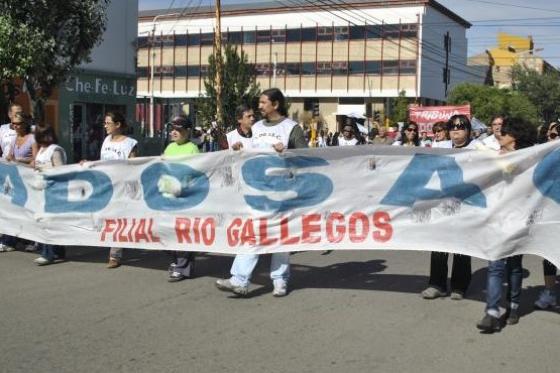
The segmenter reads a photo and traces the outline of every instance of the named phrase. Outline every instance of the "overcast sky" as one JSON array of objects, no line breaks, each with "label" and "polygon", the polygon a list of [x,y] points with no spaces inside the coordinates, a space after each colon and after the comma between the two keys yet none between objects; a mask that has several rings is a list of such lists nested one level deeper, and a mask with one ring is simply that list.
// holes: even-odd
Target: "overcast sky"
[{"label": "overcast sky", "polygon": [[[469,56],[493,47],[496,43],[496,34],[501,31],[523,36],[532,35],[535,43],[535,48],[543,50],[536,52],[554,66],[560,67],[560,0],[499,0],[495,1],[487,0],[439,0],[439,2],[473,24],[467,35],[469,42]],[[190,4],[195,5],[213,5],[216,1],[202,0],[139,0],[140,10],[157,9],[177,8],[181,8]],[[256,0],[223,0],[223,4],[260,2]]]}]

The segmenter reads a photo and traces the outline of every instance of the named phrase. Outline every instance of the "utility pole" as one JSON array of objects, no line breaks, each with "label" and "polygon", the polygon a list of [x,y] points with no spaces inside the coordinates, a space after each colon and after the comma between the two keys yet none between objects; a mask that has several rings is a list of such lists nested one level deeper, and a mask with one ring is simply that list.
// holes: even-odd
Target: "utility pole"
[{"label": "utility pole", "polygon": [[273,76],[272,85],[273,87],[277,87],[277,65],[278,53],[276,52],[274,53],[273,66]]},{"label": "utility pole", "polygon": [[218,127],[221,128],[223,125],[222,94],[222,78],[223,70],[222,47],[221,22],[221,0],[216,0],[216,17],[215,40],[215,44],[214,51],[215,49],[216,72],[215,80],[216,96],[216,119]]}]

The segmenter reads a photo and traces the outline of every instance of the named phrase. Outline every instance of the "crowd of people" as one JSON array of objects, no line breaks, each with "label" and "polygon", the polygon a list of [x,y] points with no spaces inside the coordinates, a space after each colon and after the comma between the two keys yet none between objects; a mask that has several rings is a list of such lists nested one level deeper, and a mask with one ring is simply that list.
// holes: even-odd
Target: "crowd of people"
[{"label": "crowd of people", "polygon": [[[435,123],[432,128],[433,138],[428,138],[425,133],[419,134],[418,125],[412,122],[404,124],[397,139],[393,141],[381,125],[377,130],[376,136],[368,139],[362,135],[354,118],[348,118],[342,125],[341,132],[326,138],[323,131],[318,138],[319,146],[354,146],[363,144],[484,150],[504,154],[539,143],[559,140],[559,124],[555,122],[543,127],[536,133],[530,124],[523,120],[497,115],[492,119],[488,136],[475,138],[469,118],[463,115],[454,115],[446,122]],[[285,97],[279,89],[266,89],[259,98],[258,107],[262,119],[255,123],[255,113],[250,106],[242,105],[236,109],[237,128],[225,134],[217,130],[212,133],[220,150],[267,149],[280,153],[287,149],[305,148],[310,145],[302,127],[288,117]],[[63,148],[58,145],[55,131],[50,127],[37,126],[34,132],[20,105],[11,104],[8,113],[10,123],[0,126],[0,145],[3,161],[15,162],[42,170],[66,164],[66,155]],[[482,331],[491,333],[500,330],[504,324],[513,325],[519,322],[519,308],[522,285],[522,255],[517,255],[504,259],[488,262],[485,313],[476,326]],[[428,287],[420,293],[427,300],[448,296],[457,301],[463,300],[471,282],[471,256],[453,254],[450,284],[448,289],[448,253],[431,252]],[[100,160],[125,160],[137,156],[137,141],[126,135],[127,124],[124,116],[116,111],[105,114],[104,128],[107,134],[100,151]],[[166,158],[196,156],[202,150],[193,139],[196,129],[188,117],[178,114],[169,123],[170,142],[163,152]],[[239,254],[233,260],[229,277],[217,280],[215,285],[219,289],[242,297],[248,293],[251,277],[260,257],[255,254]],[[36,248],[41,254],[35,261],[36,265],[45,265],[66,259],[64,246],[36,244],[3,234],[0,238],[0,252],[13,251],[18,243]],[[272,253],[270,275],[273,285],[273,297],[283,297],[289,293],[290,253]],[[177,282],[194,276],[195,253],[188,251],[171,251],[168,282]],[[543,263],[544,288],[534,306],[539,309],[555,309],[557,300],[555,288],[557,268],[545,259]],[[122,264],[123,248],[110,248],[107,268],[117,268]],[[505,313],[500,315],[503,281],[508,283]],[[167,189],[165,181],[160,181],[157,186],[164,195]]]}]

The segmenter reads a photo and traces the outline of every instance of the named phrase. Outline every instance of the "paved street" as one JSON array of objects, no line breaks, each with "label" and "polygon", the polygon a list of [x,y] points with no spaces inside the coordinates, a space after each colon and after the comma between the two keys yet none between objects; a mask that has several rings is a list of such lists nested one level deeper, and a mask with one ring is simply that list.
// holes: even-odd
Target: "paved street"
[{"label": "paved street", "polygon": [[524,306],[520,323],[493,335],[481,335],[474,326],[483,314],[484,261],[475,260],[473,284],[467,300],[458,302],[448,299],[425,301],[417,295],[426,285],[430,254],[413,252],[334,252],[327,256],[314,251],[292,255],[292,292],[287,298],[273,299],[266,271],[270,259],[262,258],[249,299],[234,299],[214,288],[214,281],[228,273],[231,257],[204,254],[197,262],[197,278],[173,284],[166,283],[167,255],[157,252],[128,251],[124,266],[116,270],[105,270],[106,249],[76,248],[68,252],[69,262],[39,268],[31,262],[37,255],[23,252],[0,253],[0,334],[2,342],[0,372],[388,372],[559,372],[560,368],[559,340],[560,332],[560,313],[533,311],[531,305],[542,286],[542,263],[538,257],[525,257]]}]

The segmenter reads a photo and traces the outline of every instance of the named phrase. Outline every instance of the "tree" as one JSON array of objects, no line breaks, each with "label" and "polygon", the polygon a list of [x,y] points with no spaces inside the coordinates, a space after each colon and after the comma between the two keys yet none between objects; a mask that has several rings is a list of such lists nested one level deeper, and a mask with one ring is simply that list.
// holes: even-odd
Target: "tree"
[{"label": "tree", "polygon": [[512,72],[513,89],[527,96],[537,109],[541,119],[548,123],[557,119],[560,114],[560,75],[557,71],[552,71],[541,74],[534,70],[528,69],[519,65],[515,65]]},{"label": "tree", "polygon": [[[227,44],[224,50],[222,82],[222,103],[224,119],[224,128],[235,126],[236,122],[235,117],[235,113],[236,107],[242,104],[247,104],[254,107],[255,100],[260,94],[260,89],[258,83],[256,83],[256,74],[253,66],[248,63],[247,55],[242,51],[238,53],[237,47]],[[215,56],[211,55],[208,60],[208,74],[204,80],[205,94],[200,96],[198,104],[198,114],[203,123],[210,123],[216,119],[216,92],[215,83],[216,69],[217,65]]]},{"label": "tree", "polygon": [[407,121],[408,117],[408,109],[409,101],[406,95],[406,90],[399,91],[399,95],[393,104],[390,120],[395,123]]},{"label": "tree", "polygon": [[[2,92],[11,92],[14,79],[22,79],[27,87],[32,101],[45,99],[59,83],[64,80],[74,67],[84,62],[88,62],[91,49],[100,42],[105,29],[106,19],[105,11],[110,0],[43,0],[39,1],[29,0],[16,1],[10,0],[0,0],[0,81]],[[5,99],[3,93],[0,98]]]},{"label": "tree", "polygon": [[447,103],[459,105],[466,104],[471,104],[471,114],[488,125],[494,115],[500,114],[523,119],[535,124],[538,122],[538,116],[536,108],[524,94],[507,89],[501,89],[490,86],[467,83],[463,83],[456,86],[449,95]]}]

